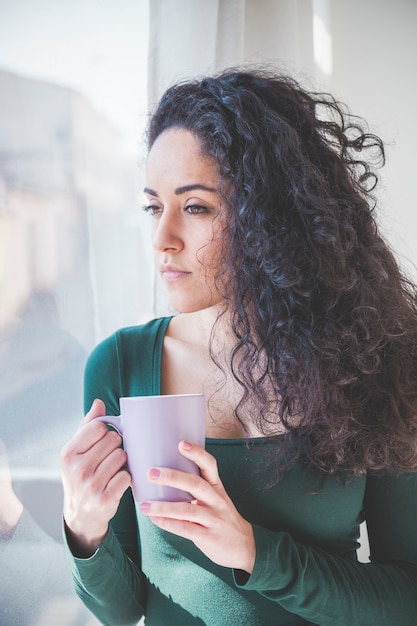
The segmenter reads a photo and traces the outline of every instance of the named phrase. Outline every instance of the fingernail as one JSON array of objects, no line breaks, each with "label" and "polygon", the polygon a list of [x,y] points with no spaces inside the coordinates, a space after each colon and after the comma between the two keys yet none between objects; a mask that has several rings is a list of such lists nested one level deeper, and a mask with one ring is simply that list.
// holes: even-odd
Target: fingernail
[{"label": "fingernail", "polygon": [[185,450],[189,450],[192,449],[192,444],[187,441],[184,441],[184,439],[181,443],[181,447]]},{"label": "fingernail", "polygon": [[148,502],[141,502],[140,505],[140,510],[145,513],[149,512],[150,508],[151,508],[151,504]]},{"label": "fingernail", "polygon": [[151,468],[148,474],[150,479],[157,479],[159,478],[161,473],[159,469],[155,468]]}]

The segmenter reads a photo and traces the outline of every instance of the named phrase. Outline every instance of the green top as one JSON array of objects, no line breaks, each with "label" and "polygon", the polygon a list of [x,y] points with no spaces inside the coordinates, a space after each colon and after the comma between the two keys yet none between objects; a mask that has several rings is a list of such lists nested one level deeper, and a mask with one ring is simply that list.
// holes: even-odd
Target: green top
[{"label": "green top", "polygon": [[[324,626],[415,626],[417,621],[417,478],[415,474],[396,477],[388,473],[352,479],[347,484],[334,477],[323,478],[300,461],[291,468],[277,485],[268,488],[267,451],[274,444],[265,437],[247,441],[239,439],[206,439],[206,448],[217,460],[221,479],[240,513],[253,524],[257,549],[255,566],[251,576],[215,565],[189,541],[159,529],[136,509],[129,489],[123,498],[106,539],[91,558],[81,559],[70,556],[77,593],[104,625],[135,624],[144,613],[147,626],[235,625],[254,626],[298,626],[309,624]],[[108,413],[119,414],[118,397],[159,394],[162,345],[169,318],[161,318],[139,327],[122,329],[97,346],[90,357],[86,370],[85,405],[87,410],[95,397],[104,399]],[[371,552],[371,563],[361,563],[356,560],[360,522],[367,521]]]}]

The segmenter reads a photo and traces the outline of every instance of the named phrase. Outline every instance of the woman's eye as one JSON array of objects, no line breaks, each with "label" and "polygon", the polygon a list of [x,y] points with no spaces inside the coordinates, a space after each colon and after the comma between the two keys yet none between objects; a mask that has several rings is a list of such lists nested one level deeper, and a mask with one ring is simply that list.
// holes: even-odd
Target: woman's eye
[{"label": "woman's eye", "polygon": [[162,208],[160,206],[151,204],[149,205],[144,205],[143,207],[144,211],[152,216],[154,216],[161,212],[162,212]]},{"label": "woman's eye", "polygon": [[203,214],[208,212],[208,208],[204,206],[198,205],[188,205],[185,207],[185,211],[189,214],[194,215]]}]

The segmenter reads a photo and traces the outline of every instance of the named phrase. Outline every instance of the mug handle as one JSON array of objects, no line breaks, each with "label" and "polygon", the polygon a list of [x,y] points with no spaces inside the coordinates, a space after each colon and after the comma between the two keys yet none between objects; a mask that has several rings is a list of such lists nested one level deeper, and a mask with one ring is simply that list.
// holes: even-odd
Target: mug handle
[{"label": "mug handle", "polygon": [[96,418],[95,418],[91,421],[99,421],[106,424],[111,426],[117,431],[119,435],[123,437],[123,433],[122,422],[121,416],[110,416],[106,415],[108,416],[100,416]]}]

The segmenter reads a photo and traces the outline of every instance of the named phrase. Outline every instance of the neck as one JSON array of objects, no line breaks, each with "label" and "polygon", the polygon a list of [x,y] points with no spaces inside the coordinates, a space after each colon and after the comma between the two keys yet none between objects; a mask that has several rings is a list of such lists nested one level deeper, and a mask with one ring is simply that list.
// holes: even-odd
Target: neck
[{"label": "neck", "polygon": [[178,323],[178,327],[181,326],[186,332],[188,341],[194,344],[208,346],[215,324],[216,326],[216,336],[220,334],[220,342],[224,344],[225,335],[230,334],[230,327],[228,323],[228,317],[223,304],[217,304],[205,309],[189,313],[181,313],[172,321]]}]

